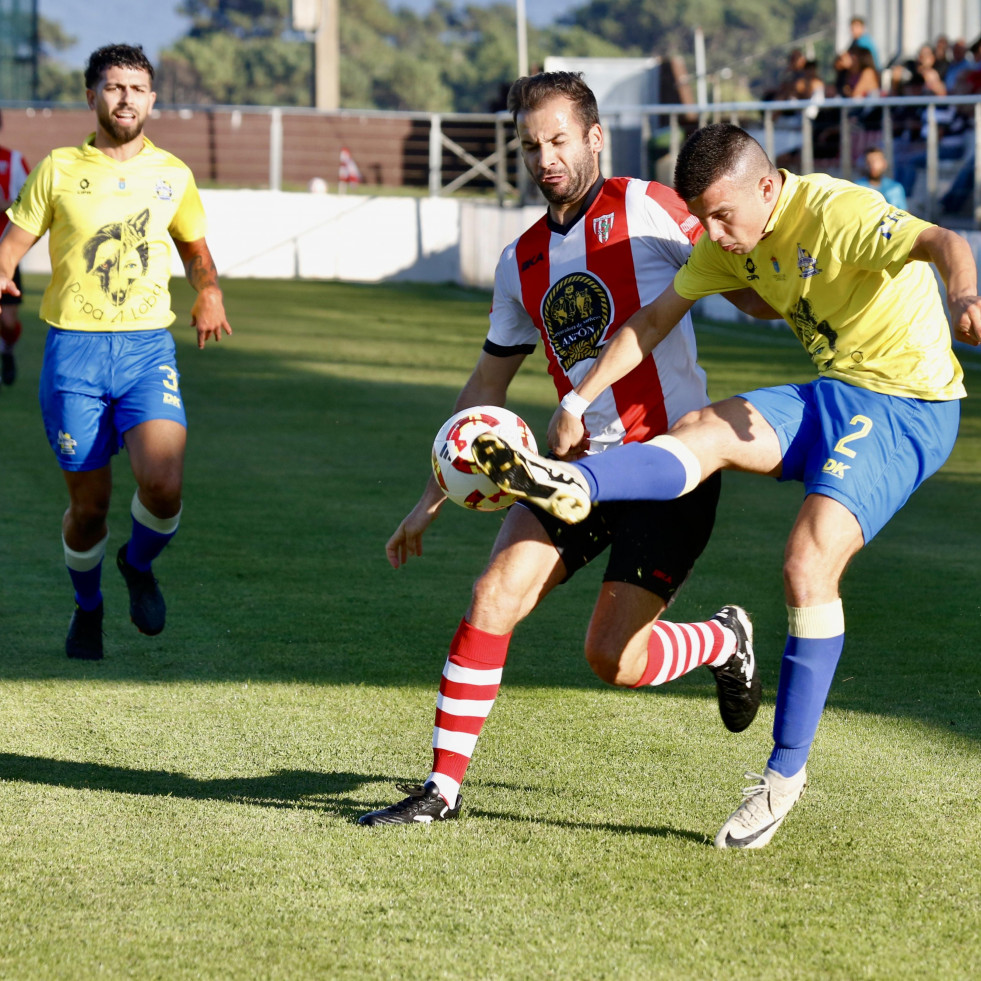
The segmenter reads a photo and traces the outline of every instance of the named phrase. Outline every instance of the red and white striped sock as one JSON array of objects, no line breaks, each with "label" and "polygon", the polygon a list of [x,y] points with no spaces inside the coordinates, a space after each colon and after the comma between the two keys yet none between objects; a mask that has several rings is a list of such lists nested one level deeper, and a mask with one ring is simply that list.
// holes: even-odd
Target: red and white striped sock
[{"label": "red and white striped sock", "polygon": [[736,652],[737,639],[734,633],[714,619],[705,622],[680,624],[667,621],[655,621],[648,644],[648,663],[641,678],[634,687],[657,686],[673,680],[702,665],[717,667],[722,664]]},{"label": "red and white striped sock", "polygon": [[511,635],[496,635],[476,629],[464,619],[460,624],[452,641],[440,684],[433,738],[433,770],[427,779],[436,785],[440,794],[450,806],[455,805],[464,774],[472,756],[476,741],[498,693]]}]

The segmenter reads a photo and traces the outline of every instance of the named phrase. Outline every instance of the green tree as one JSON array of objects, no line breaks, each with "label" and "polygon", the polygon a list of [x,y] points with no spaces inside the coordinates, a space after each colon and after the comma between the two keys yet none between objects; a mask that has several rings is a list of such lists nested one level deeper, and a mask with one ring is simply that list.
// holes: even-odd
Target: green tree
[{"label": "green tree", "polygon": [[38,60],[38,72],[36,96],[41,101],[64,103],[76,103],[84,101],[84,79],[82,70],[66,69],[58,60],[60,53],[72,47],[78,39],[65,32],[60,24],[40,16],[38,22],[39,45]]}]

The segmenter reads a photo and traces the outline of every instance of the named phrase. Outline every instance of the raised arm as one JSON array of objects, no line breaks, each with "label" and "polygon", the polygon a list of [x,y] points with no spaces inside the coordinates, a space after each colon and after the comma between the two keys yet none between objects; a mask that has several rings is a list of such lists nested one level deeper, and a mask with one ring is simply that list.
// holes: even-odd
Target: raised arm
[{"label": "raised arm", "polygon": [[[500,357],[482,352],[473,372],[461,391],[455,403],[454,412],[479,405],[491,405],[504,406],[508,387],[526,355],[522,354]],[[434,476],[430,473],[423,494],[412,510],[400,523],[386,545],[386,554],[393,569],[403,565],[411,555],[422,556],[422,536],[431,523],[435,520],[446,499]]]},{"label": "raised arm", "polygon": [[584,432],[581,411],[576,410],[592,401],[607,388],[638,366],[670,332],[695,302],[681,297],[670,284],[655,300],[635,313],[622,325],[605,345],[602,352],[574,391],[565,397],[551,420],[548,432],[548,445],[559,459],[571,457],[582,443]]},{"label": "raised arm", "polygon": [[227,320],[223,304],[223,296],[219,285],[217,272],[206,240],[202,238],[191,242],[175,241],[175,245],[183,263],[188,281],[197,293],[191,312],[191,323],[196,329],[199,349],[203,349],[208,338],[220,341],[222,332],[232,335],[232,329]]},{"label": "raised arm", "polygon": [[977,269],[971,246],[963,237],[950,230],[937,226],[931,226],[920,233],[910,254],[913,259],[931,262],[935,265],[946,286],[948,306],[956,339],[975,346],[981,345],[981,299],[978,295]]}]

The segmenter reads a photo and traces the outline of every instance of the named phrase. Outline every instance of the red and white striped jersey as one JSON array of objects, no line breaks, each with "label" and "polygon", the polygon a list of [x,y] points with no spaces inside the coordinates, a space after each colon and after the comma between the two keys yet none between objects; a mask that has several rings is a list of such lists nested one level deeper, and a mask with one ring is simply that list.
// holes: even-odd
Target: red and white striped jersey
[{"label": "red and white striped jersey", "polygon": [[[14,201],[22,188],[30,169],[22,154],[18,151],[0,146],[0,198],[10,202]],[[0,234],[4,230],[9,222],[5,207],[0,212]]]},{"label": "red and white striped jersey", "polygon": [[[586,374],[608,338],[638,309],[654,300],[673,280],[703,230],[674,190],[658,183],[626,178],[611,178],[602,182],[583,214],[571,227],[561,229],[546,215],[504,250],[496,271],[494,295],[485,350],[500,355],[531,351],[541,336],[560,400]],[[686,412],[708,405],[705,376],[697,361],[694,331],[688,314],[643,363],[597,398],[583,417],[593,453],[623,442],[645,441],[665,431]]]}]

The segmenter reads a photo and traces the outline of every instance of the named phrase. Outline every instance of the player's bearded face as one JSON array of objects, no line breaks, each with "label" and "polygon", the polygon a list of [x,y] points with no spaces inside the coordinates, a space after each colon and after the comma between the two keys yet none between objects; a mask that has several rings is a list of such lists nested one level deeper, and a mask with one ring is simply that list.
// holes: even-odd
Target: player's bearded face
[{"label": "player's bearded face", "polygon": [[[585,136],[576,148],[570,147],[561,162],[556,162],[547,171],[539,167],[533,174],[535,180],[548,202],[555,204],[565,204],[577,201],[585,195],[595,180],[595,157]],[[563,178],[558,184],[555,178]]]},{"label": "player's bearded face", "polygon": [[598,124],[585,129],[571,100],[562,96],[555,96],[536,108],[518,114],[517,129],[526,168],[549,203],[560,207],[578,202],[587,192],[598,176],[598,156],[603,144],[602,130]]},{"label": "player's bearded face", "polygon": [[148,73],[143,70],[113,67],[106,70],[94,90],[89,90],[87,94],[90,106],[95,109],[97,121],[100,128],[115,144],[124,144],[140,137],[147,117],[155,100]]}]

